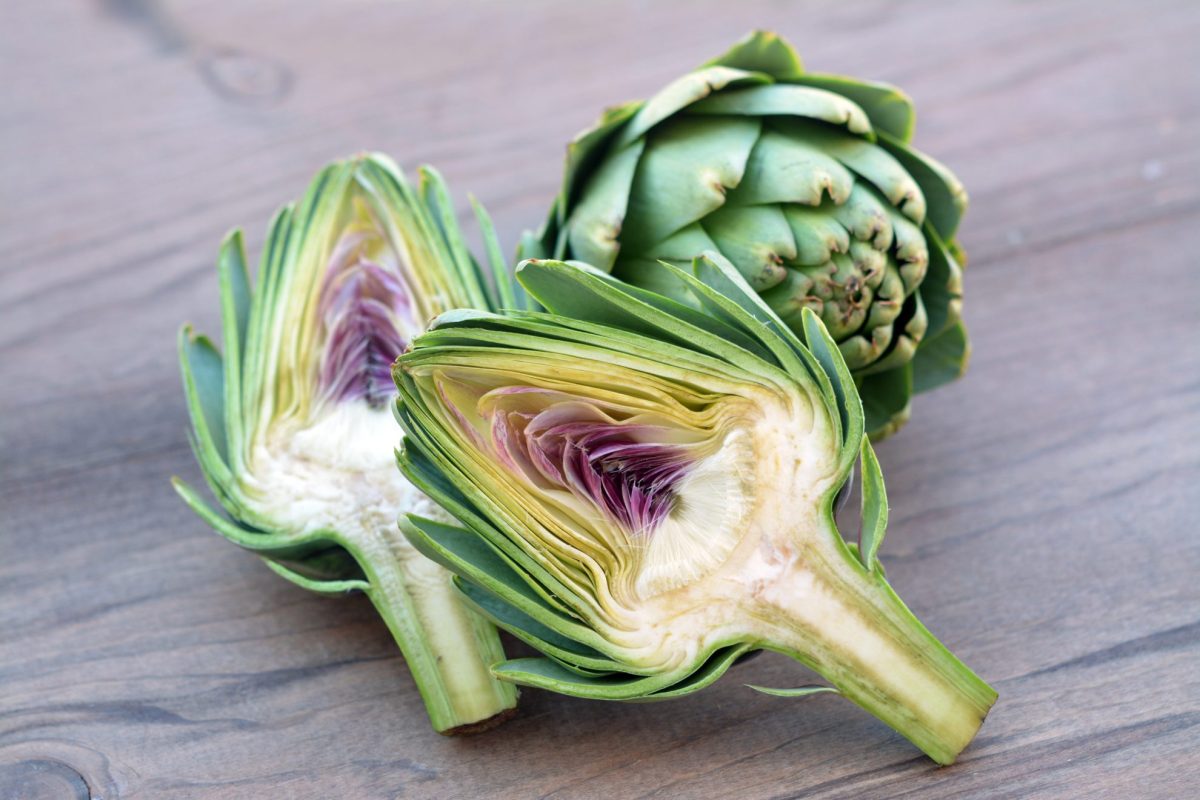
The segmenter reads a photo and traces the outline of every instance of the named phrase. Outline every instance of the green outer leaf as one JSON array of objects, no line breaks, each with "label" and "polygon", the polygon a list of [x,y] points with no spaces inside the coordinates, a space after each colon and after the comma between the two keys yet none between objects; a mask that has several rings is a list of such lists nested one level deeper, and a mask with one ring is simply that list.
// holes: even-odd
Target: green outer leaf
[{"label": "green outer leaf", "polygon": [[911,362],[896,368],[860,377],[858,382],[865,418],[865,432],[873,441],[879,441],[899,429],[909,419],[913,389],[913,366]]},{"label": "green outer leaf", "polygon": [[[776,205],[791,227],[805,211],[817,215],[816,208],[826,197],[842,203],[850,196],[855,183],[855,174],[838,155],[805,138],[805,131],[818,131],[818,136],[831,134],[835,139],[848,141],[867,149],[877,149],[867,141],[843,131],[794,117],[777,117],[766,121],[761,136],[750,153],[742,181],[725,198],[727,208],[733,208],[757,205]],[[777,253],[786,263],[799,255],[794,240],[785,250]],[[699,221],[707,231],[710,217]]]},{"label": "green outer leaf", "polygon": [[[222,288],[222,313],[224,318],[227,314],[231,329],[238,342],[244,341],[245,333],[251,311],[253,299],[248,271],[242,229],[235,229],[226,236],[221,245],[218,260],[218,272],[220,284]],[[231,342],[226,341],[226,350],[232,350]]]},{"label": "green outer leaf", "polygon": [[[861,563],[859,547],[858,543],[854,542],[845,542],[846,548],[854,560]],[[874,571],[880,576],[886,579],[886,571],[883,562],[877,558],[874,562]]]},{"label": "green outer leaf", "polygon": [[498,309],[517,309],[525,307],[523,300],[518,300],[515,288],[515,279],[508,268],[492,220],[486,209],[473,195],[469,195],[469,200],[484,241],[485,251],[494,280],[494,293],[488,307]]},{"label": "green outer leaf", "polygon": [[919,288],[920,297],[926,309],[928,326],[925,339],[936,338],[945,330],[960,322],[962,297],[962,270],[949,248],[928,222],[925,226],[925,234],[929,247],[929,262],[926,276]]},{"label": "green outer leaf", "polygon": [[852,377],[838,348],[815,313],[806,307],[802,312],[802,321],[808,348],[824,368],[836,397],[836,408],[841,414],[835,418],[840,422],[839,434],[842,445],[839,472],[847,473],[855,458],[859,440],[863,439],[864,419],[862,406]]},{"label": "green outer leaf", "polygon": [[313,592],[329,596],[336,596],[357,591],[366,591],[369,587],[369,583],[361,579],[339,580],[320,580],[307,577],[286,566],[269,558],[262,559],[272,571],[296,585]]},{"label": "green outer leaf", "polygon": [[951,382],[962,376],[968,366],[970,355],[970,344],[965,325],[960,321],[932,339],[926,339],[914,358],[912,365],[914,391],[925,392]]},{"label": "green outer leaf", "polygon": [[859,371],[859,376],[868,376],[909,365],[912,358],[928,331],[928,318],[923,294],[918,290],[909,295],[905,300],[901,312],[894,325],[894,333],[888,346],[878,358]]},{"label": "green outer leaf", "polygon": [[240,230],[233,230],[222,243],[218,259],[218,272],[220,289],[223,343],[225,348],[224,361],[224,419],[227,461],[232,471],[237,474],[244,469],[243,447],[245,442],[243,425],[244,415],[242,408],[242,353],[252,302],[243,238]]},{"label": "green outer leaf", "polygon": [[641,668],[612,659],[600,651],[576,640],[563,635],[543,623],[537,618],[506,602],[493,592],[456,576],[455,584],[466,600],[475,610],[494,624],[510,633],[567,668],[580,674],[593,676],[618,672],[635,675],[654,674],[654,667]]},{"label": "green outer leaf", "polygon": [[[547,226],[543,226],[543,230],[537,233],[527,229],[523,231],[517,245],[514,258],[514,263],[518,264],[522,261],[533,259],[546,259],[557,257],[551,248],[546,246],[543,234]],[[555,213],[553,207],[551,213]],[[554,208],[558,207],[556,202]]]},{"label": "green outer leaf", "polygon": [[[768,343],[773,339],[787,344],[792,351],[796,351],[798,343],[793,332],[775,313],[748,284],[738,270],[718,252],[708,251],[697,256],[692,262],[692,277],[704,287],[712,289],[713,293],[704,293],[711,298],[712,305],[726,307],[732,305],[744,312],[744,325],[753,331],[761,325],[764,332],[756,334],[772,353],[776,349]],[[671,265],[666,265],[694,294],[698,289],[685,273]],[[774,335],[769,339],[764,336],[765,331]],[[737,313],[730,313],[732,317],[738,318]]]},{"label": "green outer leaf", "polygon": [[888,84],[865,81],[831,74],[808,73],[791,81],[797,84],[819,88],[839,94],[853,101],[863,108],[876,130],[906,144],[911,140],[915,127],[915,112],[911,98],[901,90]]},{"label": "green outer leaf", "polygon": [[654,693],[674,687],[682,680],[697,671],[697,667],[685,667],[647,676],[618,675],[592,676],[583,675],[569,669],[548,658],[519,658],[503,662],[493,667],[493,672],[498,678],[533,687],[551,690],[561,694],[589,699],[612,700],[641,700]]},{"label": "green outer leaf", "polygon": [[186,504],[208,525],[223,536],[244,548],[270,557],[288,560],[300,559],[314,550],[343,544],[335,532],[327,530],[319,530],[301,533],[293,532],[271,532],[249,527],[224,516],[201,498],[197,492],[176,476],[172,481],[173,487]]},{"label": "green outer leaf", "polygon": [[778,115],[805,117],[837,126],[844,126],[849,132],[862,135],[869,140],[874,140],[874,134],[868,114],[848,97],[819,88],[792,84],[768,84],[713,94],[689,106],[688,113],[702,115],[743,115],[756,117]]},{"label": "green outer leaf", "polygon": [[795,81],[803,75],[803,63],[793,47],[777,34],[771,31],[755,30],[736,43],[725,53],[705,63],[702,67],[723,66],[746,71],[763,73],[781,81]]},{"label": "green outer leaf", "polygon": [[[664,315],[660,304],[653,305],[638,298],[638,290],[586,265],[552,261],[527,261],[518,266],[517,278],[540,303],[553,313],[579,320],[590,321],[625,329],[660,341],[666,335],[676,345],[715,356],[734,366],[745,363],[748,351],[729,342],[720,336],[678,317]],[[770,378],[779,385],[785,383],[782,375]],[[589,280],[585,275],[595,275],[602,280]],[[763,369],[761,374],[772,375]]]},{"label": "green outer leaf", "polygon": [[881,134],[879,138],[884,148],[891,153],[918,183],[926,199],[928,220],[945,240],[953,239],[968,204],[968,198],[964,186],[949,169],[931,157],[910,147],[903,141]]},{"label": "green outer leaf", "polygon": [[804,697],[822,693],[830,693],[839,694],[838,690],[834,687],[828,686],[812,685],[786,689],[771,688],[750,684],[743,684],[747,687],[761,693],[774,696],[793,698]]},{"label": "green outer leaf", "polygon": [[617,131],[611,147],[617,151],[644,137],[654,127],[694,103],[722,89],[750,86],[772,82],[768,75],[720,66],[710,66],[685,75],[670,83],[644,103],[628,123]]},{"label": "green outer leaf", "polygon": [[586,192],[574,209],[571,218],[563,226],[559,240],[554,247],[555,255],[568,248],[578,257],[605,271],[611,270],[619,251],[617,237],[626,217],[631,189],[645,142],[639,140],[607,157],[589,176]]},{"label": "green outer leaf", "polygon": [[[562,614],[533,591],[530,580],[517,572],[511,561],[500,556],[498,549],[485,537],[456,526],[447,525],[409,514],[400,518],[401,529],[412,544],[424,555],[491,593],[510,606],[534,619],[558,636],[581,644],[602,654],[607,643],[594,630]],[[483,609],[484,613],[490,613],[491,609]]]},{"label": "green outer leaf", "polygon": [[927,213],[927,202],[918,182],[889,150],[858,137],[848,135],[843,131],[822,126],[818,123],[796,118],[784,118],[776,124],[779,129],[805,139],[810,146],[815,146],[870,183],[883,194],[894,207],[917,224],[922,224]]},{"label": "green outer leaf", "polygon": [[451,258],[459,288],[464,291],[469,305],[479,308],[490,307],[478,270],[466,246],[464,237],[454,212],[454,207],[444,180],[438,171],[430,165],[419,167],[421,197],[440,230],[442,242]]},{"label": "green outer leaf", "polygon": [[[753,328],[748,328],[739,320],[707,307],[698,309],[654,291],[628,284],[616,283],[612,284],[627,294],[630,298],[663,311],[698,329],[713,334],[759,358],[770,359],[770,351],[762,346],[761,339],[753,334]],[[661,262],[672,278],[688,286],[690,282],[676,277],[679,271],[674,265]],[[689,348],[695,344],[693,340],[673,337],[674,341]],[[651,336],[655,335],[654,331],[650,331]]]},{"label": "green outer leaf", "polygon": [[[249,439],[256,431],[261,420],[270,418],[274,407],[274,396],[265,383],[264,376],[270,375],[273,356],[269,349],[272,315],[266,310],[275,307],[280,279],[290,245],[295,222],[295,209],[289,205],[280,209],[271,222],[257,276],[250,320],[248,324],[242,360],[242,390],[243,434]],[[328,180],[331,170],[327,168],[318,175],[316,182],[323,183]]]},{"label": "green outer leaf", "polygon": [[194,333],[189,325],[181,328],[178,338],[179,357],[186,401],[195,442],[197,457],[207,479],[221,487],[223,493],[227,493],[233,477],[226,461],[227,451],[224,417],[224,367],[221,356],[208,338]]},{"label": "green outer leaf", "polygon": [[366,574],[361,563],[370,559],[363,554],[369,547],[353,539],[343,546],[340,539],[326,543],[324,547],[314,547],[308,552],[296,558],[285,558],[276,555],[268,556],[273,560],[307,579],[319,581],[341,581],[365,578]]},{"label": "green outer leaf", "polygon": [[734,644],[718,650],[708,658],[700,669],[669,687],[653,693],[644,698],[631,700],[628,702],[656,701],[676,698],[698,691],[712,684],[718,679],[744,655],[755,653],[749,644]]},{"label": "green outer leaf", "polygon": [[862,441],[861,455],[862,477],[861,502],[861,528],[858,555],[861,562],[866,569],[876,571],[876,554],[886,531],[888,512],[887,496],[880,467],[868,437],[864,437]]},{"label": "green outer leaf", "polygon": [[[713,316],[731,320],[756,340],[762,350],[769,354],[770,362],[794,377],[815,379],[822,389],[826,388],[805,361],[807,353],[799,344],[794,335],[757,296],[734,266],[718,253],[710,250],[694,260],[692,266],[694,274],[690,275],[677,267],[663,262],[662,267],[670,272],[692,292],[706,312]],[[714,289],[714,284],[729,287],[727,291]]]},{"label": "green outer leaf", "polygon": [[[640,157],[628,167],[624,166],[625,150],[609,156],[596,172],[598,178],[612,165],[620,164],[633,176],[628,191],[627,212],[604,230],[614,256],[617,248],[629,255],[636,255],[718,210],[726,203],[726,192],[742,183],[750,154],[759,138],[763,124],[760,118],[742,116],[718,117],[689,114],[673,117],[647,138],[636,140],[633,146],[645,145]],[[568,224],[575,225],[578,216],[587,210],[595,180],[589,180]],[[576,249],[576,237],[571,237],[572,257],[591,262],[588,253]],[[606,263],[594,263],[606,271]],[[619,190],[614,184],[608,191]]]},{"label": "green outer leaf", "polygon": [[573,199],[578,177],[590,170],[605,151],[615,133],[632,118],[643,105],[643,101],[627,103],[607,109],[593,127],[582,132],[568,144],[562,185],[560,195],[561,201],[552,206],[550,216],[543,227],[542,236],[548,256],[553,251],[555,241],[553,231],[565,224],[565,202]]},{"label": "green outer leaf", "polygon": [[[776,389],[779,375],[763,363],[755,373],[709,355],[655,337],[608,327],[601,323],[566,317],[556,317],[551,324],[545,314],[516,313],[501,317],[476,312],[462,311],[441,315],[413,350],[421,355],[410,358],[415,363],[430,346],[493,347],[503,354],[531,349],[559,357],[597,359],[636,370],[679,381],[694,381],[699,378],[723,390],[733,391],[747,383]],[[671,349],[669,365],[662,362],[664,344]],[[402,374],[397,380],[408,380]]]}]

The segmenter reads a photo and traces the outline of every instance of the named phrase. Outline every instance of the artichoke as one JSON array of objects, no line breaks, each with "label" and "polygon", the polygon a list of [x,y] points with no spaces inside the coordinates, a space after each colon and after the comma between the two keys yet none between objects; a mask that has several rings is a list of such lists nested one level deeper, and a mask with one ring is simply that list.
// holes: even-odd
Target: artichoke
[{"label": "artichoke", "polygon": [[424,168],[416,191],[388,159],[374,154],[331,165],[318,174],[300,205],[283,207],[272,222],[252,292],[240,230],[229,235],[218,256],[224,357],[209,339],[183,327],[178,350],[191,423],[190,440],[207,482],[228,515],[213,509],[197,492],[176,478],[175,489],[197,514],[225,537],[262,555],[273,571],[306,588],[331,595],[361,589],[381,614],[405,656],[434,728],[443,733],[470,732],[498,723],[516,707],[517,687],[495,680],[488,667],[504,657],[495,628],[460,602],[444,569],[415,552],[395,523],[400,512],[417,510],[434,519],[450,519],[396,471],[393,453],[398,437],[390,406],[396,391],[389,371],[393,360],[434,315],[454,307],[520,306],[523,302],[508,279],[486,211],[476,206],[497,278],[489,284],[465,246],[443,182],[433,170]]},{"label": "artichoke", "polygon": [[[973,737],[997,695],[931,635],[894,594],[876,557],[888,517],[883,481],[864,428],[862,407],[846,360],[814,311],[801,309],[795,331],[780,320],[718,252],[699,257],[689,272],[663,265],[687,303],[634,287],[586,264],[528,260],[517,276],[547,311],[501,315],[459,310],[442,316],[396,361],[397,415],[406,434],[398,462],[407,477],[462,522],[459,526],[409,513],[400,524],[417,549],[453,571],[463,595],[481,612],[543,654],[504,662],[492,670],[505,680],[585,698],[651,701],[688,694],[709,685],[743,654],[765,648],[792,656],[827,679],[830,686],[763,690],[783,696],[835,691],[882,719],[939,763],[950,763]],[[862,526],[858,544],[844,540],[835,523],[832,504],[857,462],[862,470]]]},{"label": "artichoke", "polygon": [[956,379],[965,368],[969,347],[960,316],[962,275],[954,236],[968,199],[962,185],[944,166],[910,147],[915,116],[910,99],[892,86],[805,72],[795,51],[775,35],[758,31],[715,60],[673,82],[649,100],[615,107],[569,145],[561,191],[540,234],[524,238],[522,255],[582,260],[636,285],[686,300],[687,294],[660,265],[661,260],[684,266],[705,249],[719,251],[793,331],[801,333],[805,308],[815,312],[837,343],[864,399],[868,433],[874,438],[894,431],[908,419],[911,395]]}]

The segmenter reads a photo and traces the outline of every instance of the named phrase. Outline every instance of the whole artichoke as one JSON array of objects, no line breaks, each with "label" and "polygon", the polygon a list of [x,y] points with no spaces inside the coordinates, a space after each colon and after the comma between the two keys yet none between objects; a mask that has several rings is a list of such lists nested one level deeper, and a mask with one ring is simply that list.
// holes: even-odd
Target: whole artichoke
[{"label": "whole artichoke", "polygon": [[659,261],[686,266],[704,250],[721,252],[786,323],[799,333],[803,308],[815,311],[837,343],[863,395],[869,433],[877,437],[894,431],[908,419],[910,395],[955,379],[965,368],[969,347],[960,316],[962,275],[953,238],[968,200],[961,184],[945,167],[910,147],[915,117],[910,99],[891,86],[805,72],[795,51],[773,33],[756,32],[715,60],[673,82],[649,100],[615,107],[569,145],[563,187],[541,232],[523,242],[522,255],[582,260],[633,284],[683,299],[680,287]]}]

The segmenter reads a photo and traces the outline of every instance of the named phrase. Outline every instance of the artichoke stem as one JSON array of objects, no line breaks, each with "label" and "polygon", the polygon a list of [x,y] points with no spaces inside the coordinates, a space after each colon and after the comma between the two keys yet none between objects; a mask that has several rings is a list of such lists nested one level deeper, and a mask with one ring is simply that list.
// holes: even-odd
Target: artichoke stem
[{"label": "artichoke stem", "polygon": [[846,551],[793,564],[777,583],[759,596],[768,603],[759,613],[775,616],[778,627],[764,647],[785,653],[818,672],[846,697],[893,728],[939,764],[949,765],[971,741],[997,697],[996,692],[950,652],[909,611],[878,570],[867,571]]},{"label": "artichoke stem", "polygon": [[450,573],[417,553],[397,529],[394,534],[382,533],[354,549],[369,582],[368,595],[403,652],[434,729],[445,735],[470,734],[490,729],[515,714],[518,692],[516,685],[496,680],[489,667],[505,659],[498,632],[493,626],[461,602],[451,582]]}]

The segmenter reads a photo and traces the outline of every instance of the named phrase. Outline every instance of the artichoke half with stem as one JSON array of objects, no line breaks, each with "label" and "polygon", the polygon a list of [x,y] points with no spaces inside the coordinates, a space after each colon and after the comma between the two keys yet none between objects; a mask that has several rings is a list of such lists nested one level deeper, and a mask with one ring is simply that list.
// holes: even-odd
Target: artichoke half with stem
[{"label": "artichoke half with stem", "polygon": [[504,657],[495,627],[461,603],[444,568],[418,554],[396,527],[399,513],[415,511],[448,522],[450,517],[396,471],[394,457],[398,434],[390,406],[396,391],[389,372],[394,359],[436,314],[458,307],[522,307],[525,296],[508,273],[485,210],[474,205],[495,274],[489,281],[463,241],[444,182],[432,168],[422,168],[416,189],[384,155],[365,155],[330,165],[317,175],[301,203],[281,208],[271,225],[252,290],[240,230],[225,240],[218,260],[224,352],[186,325],[180,333],[179,354],[191,424],[190,439],[208,485],[226,513],[222,514],[176,477],[177,492],[202,519],[231,540],[260,554],[273,571],[305,588],[332,595],[360,589],[370,598],[401,648],[435,729],[443,733],[473,732],[500,722],[516,708],[517,687],[494,679],[488,668]]},{"label": "artichoke half with stem", "polygon": [[961,319],[961,254],[953,240],[968,199],[962,185],[947,168],[911,147],[915,116],[910,99],[892,86],[805,71],[795,51],[773,33],[756,32],[720,57],[668,85],[649,100],[615,107],[569,145],[562,188],[539,235],[524,237],[522,255],[582,260],[632,283],[688,301],[688,294],[659,263],[688,264],[704,250],[720,251],[791,329],[800,334],[805,308],[816,313],[839,346],[864,400],[868,432],[874,439],[897,430],[909,417],[911,395],[952,381],[964,371],[970,348]]},{"label": "artichoke half with stem", "polygon": [[[939,763],[950,763],[974,736],[997,694],[933,637],[894,594],[875,555],[886,527],[887,505],[880,469],[864,431],[862,404],[843,355],[813,310],[801,311],[797,334],[777,317],[719,252],[698,257],[690,272],[664,266],[689,296],[686,303],[627,284],[586,264],[535,260],[522,263],[517,277],[547,311],[499,315],[461,310],[441,316],[396,363],[397,415],[406,433],[399,461],[408,478],[462,521],[460,526],[410,513],[401,526],[419,550],[456,573],[459,589],[481,612],[544,655],[506,661],[493,669],[504,680],[586,698],[635,701],[678,697],[710,685],[741,655],[764,648],[790,655],[823,676],[830,686],[763,690],[784,696],[835,691],[885,721]],[[857,544],[842,538],[834,519],[834,502],[857,462],[862,471],[862,528]]]}]

